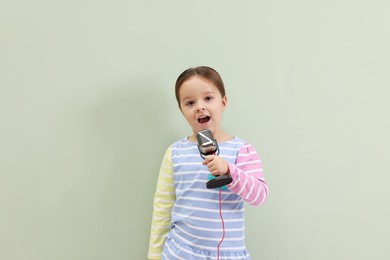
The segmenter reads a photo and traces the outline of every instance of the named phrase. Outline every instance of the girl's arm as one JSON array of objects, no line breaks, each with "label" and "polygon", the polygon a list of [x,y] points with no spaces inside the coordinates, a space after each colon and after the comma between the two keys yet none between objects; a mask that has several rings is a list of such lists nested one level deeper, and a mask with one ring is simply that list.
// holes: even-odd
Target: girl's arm
[{"label": "girl's arm", "polygon": [[161,165],[156,191],[154,199],[153,214],[151,226],[151,233],[150,238],[148,255],[148,259],[161,259],[161,257],[165,241],[166,236],[170,228],[171,214],[171,210],[176,199],[175,194],[173,180],[173,171],[172,158],[171,147],[169,147],[166,152]]},{"label": "girl's arm", "polygon": [[237,157],[236,164],[228,164],[230,174],[233,180],[227,187],[233,192],[237,194],[245,201],[252,205],[260,205],[264,203],[267,197],[268,193],[268,187],[264,178],[263,173],[262,164],[260,159],[256,151],[251,145],[247,143],[240,150]]}]

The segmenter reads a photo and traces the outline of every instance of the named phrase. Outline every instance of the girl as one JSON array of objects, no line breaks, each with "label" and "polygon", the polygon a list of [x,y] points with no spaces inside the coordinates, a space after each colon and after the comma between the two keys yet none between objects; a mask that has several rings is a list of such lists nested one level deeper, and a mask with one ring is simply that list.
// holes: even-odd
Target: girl
[{"label": "girl", "polygon": [[[175,142],[167,149],[161,165],[154,201],[154,207],[148,256],[149,259],[164,259],[168,260],[179,259],[187,260],[196,259],[223,259],[227,260],[250,259],[245,246],[244,221],[244,201],[252,205],[261,205],[266,199],[268,192],[268,187],[263,176],[262,165],[258,155],[254,148],[248,143],[237,137],[232,136],[221,129],[222,115],[226,108],[227,102],[223,81],[218,73],[213,68],[203,66],[187,69],[177,78],[175,89],[177,102],[180,110],[193,131],[191,135]],[[217,141],[220,151],[218,155],[208,155],[204,160],[199,154],[196,135],[203,130],[210,130]],[[215,175],[230,175],[233,181],[224,187],[215,189],[206,189],[206,182]]]}]

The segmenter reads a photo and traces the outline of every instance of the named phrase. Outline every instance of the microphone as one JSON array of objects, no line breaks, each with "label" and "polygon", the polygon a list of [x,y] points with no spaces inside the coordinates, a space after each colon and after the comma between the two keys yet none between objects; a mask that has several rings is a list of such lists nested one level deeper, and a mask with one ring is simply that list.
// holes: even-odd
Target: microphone
[{"label": "microphone", "polygon": [[[218,155],[219,153],[219,149],[217,141],[214,138],[211,131],[209,130],[203,130],[197,133],[198,148],[200,153],[200,154],[203,159],[208,155],[214,154]],[[224,186],[232,182],[232,180],[231,176],[227,175],[220,175],[222,176],[217,176],[206,183],[206,186],[208,189],[217,188]]]}]

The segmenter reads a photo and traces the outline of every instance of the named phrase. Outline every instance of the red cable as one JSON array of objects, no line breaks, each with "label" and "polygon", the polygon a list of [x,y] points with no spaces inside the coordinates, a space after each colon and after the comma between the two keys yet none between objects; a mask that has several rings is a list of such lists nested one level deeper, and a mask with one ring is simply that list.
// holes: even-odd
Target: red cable
[{"label": "red cable", "polygon": [[222,188],[220,188],[219,205],[219,210],[220,216],[222,223],[222,228],[223,232],[222,237],[217,247],[217,249],[218,255],[217,260],[219,260],[220,254],[220,246],[224,239],[225,235],[225,227],[223,218],[222,213]]}]

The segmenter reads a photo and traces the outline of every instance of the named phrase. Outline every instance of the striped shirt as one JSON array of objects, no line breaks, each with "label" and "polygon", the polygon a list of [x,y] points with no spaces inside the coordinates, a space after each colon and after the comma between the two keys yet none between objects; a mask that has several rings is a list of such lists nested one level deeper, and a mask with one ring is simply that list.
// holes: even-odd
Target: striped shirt
[{"label": "striped shirt", "polygon": [[[161,259],[165,250],[170,251],[169,244],[164,246],[166,238],[202,252],[216,252],[219,243],[223,235],[220,213],[220,189],[206,189],[206,182],[212,177],[206,165],[202,164],[203,160],[200,155],[197,145],[183,138],[170,146],[167,150],[161,165],[155,196],[148,259]],[[220,156],[228,162],[229,170],[233,181],[222,190],[222,211],[225,227],[225,236],[220,248],[221,254],[242,252],[246,255],[245,240],[244,209],[244,201],[252,205],[261,205],[266,199],[268,192],[268,188],[263,175],[261,160],[253,147],[237,137],[229,141],[219,144]],[[201,259],[194,256],[182,256],[177,259]]]}]

